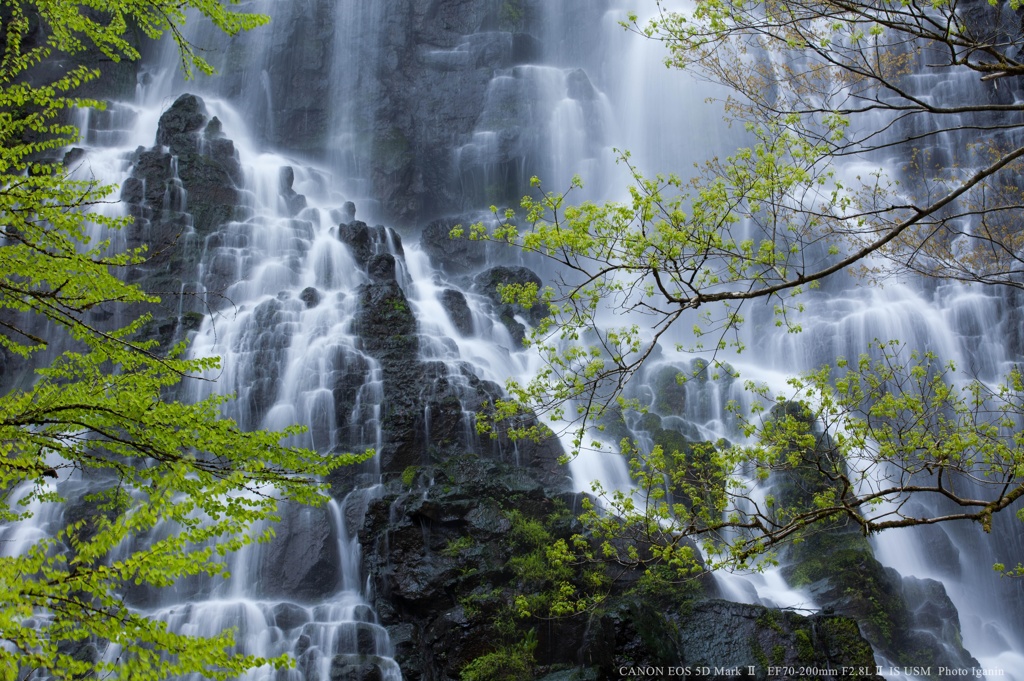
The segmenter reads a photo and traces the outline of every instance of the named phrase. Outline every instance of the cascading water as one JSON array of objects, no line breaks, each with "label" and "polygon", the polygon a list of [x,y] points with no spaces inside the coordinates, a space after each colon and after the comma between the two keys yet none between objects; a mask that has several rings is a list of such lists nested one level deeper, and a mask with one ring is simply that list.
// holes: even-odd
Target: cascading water
[{"label": "cascading water", "polygon": [[[187,84],[180,79],[173,45],[160,45],[143,65],[135,98],[83,119],[85,155],[77,170],[130,186],[147,183],[141,169],[169,146],[152,147],[161,114],[186,90],[203,96],[208,120],[197,153],[236,159],[233,207],[216,219],[197,213],[199,186],[182,184],[179,154],[171,154],[168,183],[155,195],[147,186],[125,196],[148,230],[172,223],[194,278],[163,294],[193,316],[191,352],[223,357],[223,371],[195,385],[196,399],[211,390],[238,395],[227,413],[247,428],[278,429],[297,422],[309,427],[298,443],[324,452],[378,450],[379,456],[351,476],[360,486],[323,510],[288,509],[276,540],[233,556],[230,582],[182,584],[171,593],[132,594],[137,603],[182,631],[209,633],[234,625],[241,648],[261,656],[292,652],[300,662],[288,681],[325,679],[336,670],[374,666],[384,679],[401,679],[387,631],[378,625],[361,571],[355,524],[378,493],[382,470],[397,474],[448,447],[506,448],[478,437],[474,414],[508,376],[529,377],[538,360],[517,347],[526,313],[500,307],[479,274],[490,265],[530,265],[548,282],[554,270],[505,251],[473,251],[461,265],[448,245],[430,246],[427,233],[443,234],[459,220],[441,221],[406,235],[356,222],[356,215],[417,227],[442,214],[476,218],[488,204],[513,202],[536,173],[549,189],[563,190],[576,172],[584,176],[583,198],[617,198],[630,178],[612,148],[628,150],[641,172],[686,172],[693,163],[728,148],[731,133],[704,100],[717,91],[662,67],[660,46],[621,31],[629,2],[541,2],[538,38],[526,30],[521,3],[483,2],[470,9],[415,3],[404,9],[382,2],[288,2],[262,0],[251,7],[274,17],[271,26],[241,37],[209,57],[224,75]],[[748,353],[725,357],[741,376],[782,390],[789,375],[865,351],[871,339],[896,339],[956,361],[989,381],[1019,358],[1006,344],[1008,300],[946,283],[928,290],[909,280],[880,289],[850,285],[812,294],[800,335],[753,323],[748,331],[757,360]],[[994,525],[995,542],[970,528],[889,533],[873,541],[880,560],[904,573],[940,580],[960,613],[966,646],[986,668],[1024,669],[1024,598],[1020,584],[998,579],[988,567],[997,560],[1014,565],[1024,552],[1011,518]],[[635,384],[662,427],[698,440],[739,439],[725,402],[749,400],[739,380],[705,377],[680,386],[682,410],[659,404],[654,386],[662,374],[694,373],[694,357],[667,349]],[[725,579],[721,589],[736,600],[802,608],[815,608],[813,598],[770,573],[765,577]],[[599,479],[608,490],[629,486],[623,460],[608,449],[574,459],[569,472],[579,491]],[[3,538],[27,542],[61,511],[41,508],[36,528],[3,528]],[[368,308],[372,303],[401,340],[375,340]],[[198,45],[215,45],[222,39],[201,29],[189,36]],[[630,421],[642,443],[654,426]],[[395,444],[394,431],[408,432],[413,445]],[[522,454],[513,447],[497,454],[514,460]]]}]

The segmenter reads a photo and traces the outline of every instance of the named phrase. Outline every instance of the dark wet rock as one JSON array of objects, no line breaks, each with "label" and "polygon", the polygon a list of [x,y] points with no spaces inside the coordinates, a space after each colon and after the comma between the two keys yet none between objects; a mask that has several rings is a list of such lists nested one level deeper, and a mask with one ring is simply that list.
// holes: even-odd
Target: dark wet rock
[{"label": "dark wet rock", "polygon": [[290,166],[285,166],[281,168],[279,178],[279,193],[286,206],[289,213],[294,216],[307,207],[307,202],[305,196],[297,193],[293,188],[294,178],[294,169]]},{"label": "dark wet rock", "polygon": [[[814,527],[814,532],[789,549],[784,574],[791,585],[808,589],[821,608],[856,620],[864,636],[879,654],[904,666],[964,668],[978,664],[963,647],[956,611],[940,582],[902,578],[897,572],[881,565],[858,525],[844,516]],[[817,440],[813,450],[787,452],[792,464],[775,475],[775,492],[780,506],[796,512],[814,507],[816,496],[837,485],[820,471],[834,471],[833,476],[847,473],[846,465],[832,442],[804,405],[792,401],[773,406],[771,418],[789,417]],[[922,610],[912,598],[926,597],[932,601],[932,608]],[[934,619],[939,612],[947,617],[943,626],[937,626]]]},{"label": "dark wet rock", "polygon": [[453,325],[459,333],[465,336],[471,336],[473,333],[473,321],[472,314],[464,294],[460,291],[453,289],[445,289],[442,293],[440,298],[441,302]]},{"label": "dark wet rock", "polygon": [[343,205],[340,211],[340,223],[349,223],[355,220],[356,212],[356,207],[354,203],[350,201],[346,201]]},{"label": "dark wet rock", "polygon": [[238,398],[248,407],[242,426],[252,428],[259,427],[266,413],[276,400],[281,370],[294,332],[295,302],[287,303],[278,299],[270,299],[259,303],[246,323],[237,351],[250,355],[245,365],[248,370],[240,379]]},{"label": "dark wet rock", "polygon": [[63,160],[64,167],[72,168],[84,159],[86,155],[86,151],[79,147],[71,147],[65,154]]},{"label": "dark wet rock", "polygon": [[335,421],[338,429],[337,438],[343,447],[348,447],[356,451],[360,451],[375,444],[376,437],[375,424],[366,422],[366,415],[354,413],[363,387],[369,378],[370,364],[362,354],[350,352],[339,348],[332,359],[332,370],[327,384],[331,387],[335,411]]},{"label": "dark wet rock", "polygon": [[314,308],[321,302],[321,293],[314,287],[307,287],[300,292],[299,297],[305,304],[307,308]]},{"label": "dark wet rock", "polygon": [[329,674],[330,681],[381,681],[385,678],[380,666],[380,660],[374,656],[350,655],[337,655],[332,659]]},{"label": "dark wet rock", "polygon": [[681,371],[674,366],[665,366],[656,371],[651,381],[651,388],[654,393],[654,408],[660,415],[674,415],[681,416],[685,414],[686,406],[686,387],[680,379],[688,379],[686,375],[681,375]]},{"label": "dark wet rock", "polygon": [[169,148],[172,154],[179,154],[194,150],[195,140],[193,134],[204,128],[209,120],[204,102],[197,96],[190,94],[183,94],[160,116],[156,138],[156,143]]},{"label": "dark wet rock", "polygon": [[859,536],[846,535],[834,530],[832,534],[806,540],[807,549],[796,558],[805,558],[787,573],[792,584],[807,588],[821,607],[856,620],[864,636],[885,657],[906,666],[945,666],[951,668],[967,668],[979,665],[963,647],[958,615],[940,582],[901,576],[893,570],[882,566],[874,557],[869,545]]},{"label": "dark wet rock", "polygon": [[[145,210],[141,210],[145,217],[158,216],[165,209],[181,211],[187,206],[174,187],[171,157],[176,157],[176,167],[181,186],[188,194],[187,209],[192,216],[196,231],[205,235],[232,217],[235,205],[239,203],[238,185],[242,182],[242,173],[233,142],[225,137],[219,119],[209,119],[203,99],[191,94],[183,94],[161,115],[156,135],[157,148],[137,151],[132,176],[144,184]],[[139,203],[140,190],[133,185],[124,197],[129,204]],[[164,205],[165,194],[171,198],[171,205]]]},{"label": "dark wet rock", "polygon": [[299,627],[310,621],[310,614],[306,608],[289,602],[282,602],[273,607],[274,625],[285,631]]},{"label": "dark wet rock", "polygon": [[859,635],[856,623],[849,618],[821,615],[806,617],[792,612],[772,610],[759,606],[718,601],[694,604],[693,610],[685,615],[668,618],[678,629],[678,658],[696,666],[755,669],[756,678],[768,678],[766,665],[818,667],[824,669],[847,667],[871,670],[853,675],[860,679],[881,679],[874,674],[874,657],[870,646]]},{"label": "dark wet rock", "polygon": [[131,177],[127,179],[122,187],[122,200],[129,204],[145,204],[151,212],[162,209],[162,203],[166,189],[166,185],[172,178],[171,156],[159,150],[146,150],[141,147],[136,151]]},{"label": "dark wet rock", "polygon": [[[415,317],[402,289],[393,279],[363,285],[359,289],[360,306],[355,321],[355,328],[368,352],[382,362],[401,363],[405,361],[415,362],[419,344],[416,335],[417,323]],[[385,374],[396,367],[384,366]]]},{"label": "dark wet rock", "polygon": [[382,469],[399,472],[409,465],[419,463],[425,449],[423,415],[417,387],[422,373],[418,358],[419,344],[416,320],[402,289],[394,280],[366,284],[359,288],[360,302],[354,325],[361,338],[366,352],[380,362],[383,384],[383,400],[380,421],[383,441],[380,456]]},{"label": "dark wet rock", "polygon": [[[312,508],[290,504],[284,506],[281,513],[282,521],[281,531],[258,553],[261,563],[259,592],[266,597],[284,597],[313,602],[324,599],[337,591],[341,575],[337,546],[340,539],[337,535],[326,507]],[[298,626],[299,612],[279,613],[289,623]]]},{"label": "dark wet rock", "polygon": [[900,585],[902,600],[906,605],[911,625],[896,645],[900,646],[897,652],[911,665],[924,664],[927,657],[941,650],[940,657],[933,658],[948,663],[949,668],[967,669],[981,666],[963,647],[959,613],[949,597],[942,583],[935,580],[900,575],[893,569],[887,568],[886,573],[890,580]]},{"label": "dark wet rock", "polygon": [[394,281],[396,277],[396,262],[394,256],[389,253],[386,253],[372,256],[367,264],[367,271],[372,281],[379,282]]},{"label": "dark wet rock", "polygon": [[[534,515],[553,509],[542,484],[523,468],[464,455],[450,457],[444,462],[423,467],[424,476],[435,480],[429,489],[407,493],[398,489],[371,504],[359,532],[367,547],[367,565],[376,593],[387,595],[378,600],[378,614],[385,625],[406,627],[405,638],[396,648],[396,657],[404,669],[418,669],[429,678],[444,678],[477,654],[486,652],[491,638],[481,615],[467,616],[457,601],[478,585],[494,578],[507,583],[506,561],[510,548],[506,539],[511,525],[503,510],[510,501]],[[468,534],[473,539],[457,552],[450,549],[449,545]]]},{"label": "dark wet rock", "polygon": [[[377,601],[377,613],[395,638],[395,658],[409,678],[452,679],[471,661],[497,649],[493,621],[510,605],[504,601],[518,586],[508,562],[519,548],[510,538],[512,508],[520,517],[543,523],[555,539],[580,531],[571,515],[557,516],[555,498],[568,498],[524,467],[463,455],[423,467],[420,476],[407,478],[412,490],[393,484],[383,496],[371,503],[359,531]],[[661,665],[756,666],[759,679],[766,679],[767,664],[818,666],[828,668],[843,665],[875,668],[872,651],[849,618],[822,615],[807,617],[757,606],[707,600],[711,582],[696,582],[684,593],[671,593],[681,587],[667,584],[665,594],[636,593],[639,575],[617,573],[609,600],[585,616],[548,620],[534,630],[537,641],[534,655],[540,678],[619,678],[619,667]],[[552,671],[583,668],[573,677]],[[416,479],[434,481],[430,487],[417,487]],[[869,674],[857,678],[875,681]]]},{"label": "dark wet rock", "polygon": [[594,100],[598,98],[598,94],[586,73],[581,69],[575,69],[568,74],[566,79],[567,93],[570,98],[580,100]]},{"label": "dark wet rock", "polygon": [[474,241],[465,236],[454,238],[450,236],[452,229],[461,224],[468,234],[469,223],[456,218],[446,218],[433,221],[421,230],[420,243],[435,267],[449,274],[464,274],[476,271],[483,267],[487,259],[487,244],[483,241]]},{"label": "dark wet rock", "polygon": [[371,227],[360,221],[339,225],[337,238],[347,245],[357,264],[362,268],[366,269],[372,256],[390,253],[399,257],[405,256],[400,236],[389,228],[380,225]]},{"label": "dark wet rock", "polygon": [[286,11],[273,11],[273,30],[262,34],[261,40],[269,41],[265,48],[272,57],[265,61],[266,77],[263,87],[254,87],[249,79],[251,64],[223,68],[224,77],[237,73],[241,76],[233,81],[233,87],[241,91],[257,89],[259,104],[251,114],[251,128],[264,136],[269,147],[292,150],[306,157],[324,155],[331,133],[333,80],[327,76],[336,45],[335,3],[323,0],[316,0],[306,3],[300,3]]},{"label": "dark wet rock", "polygon": [[[232,218],[240,198],[237,186],[242,180],[242,172],[232,141],[226,138],[219,120],[208,119],[204,102],[194,95],[186,94],[178,98],[161,116],[156,136],[157,145],[149,149],[140,146],[133,155],[131,174],[122,185],[121,196],[134,220],[125,230],[128,248],[147,248],[147,260],[130,268],[127,277],[129,281],[164,298],[165,306],[132,305],[126,313],[134,317],[147,313],[154,315],[152,328],[167,329],[178,320],[170,311],[207,312],[207,305],[217,308],[227,303],[218,296],[242,275],[233,256],[215,251],[210,256],[203,285],[210,295],[202,295],[197,285],[199,260],[203,253],[203,239],[215,235],[219,227]],[[181,328],[158,334],[162,346],[178,339],[189,329]]]},{"label": "dark wet rock", "polygon": [[374,239],[374,235],[370,227],[361,221],[354,221],[350,223],[338,225],[338,239],[347,245],[358,266],[365,267],[370,257],[377,252],[376,246],[379,241]]},{"label": "dark wet rock", "polygon": [[514,64],[535,63],[540,59],[543,52],[544,46],[539,40],[531,35],[522,33],[515,33],[512,38],[512,53],[511,58]]}]

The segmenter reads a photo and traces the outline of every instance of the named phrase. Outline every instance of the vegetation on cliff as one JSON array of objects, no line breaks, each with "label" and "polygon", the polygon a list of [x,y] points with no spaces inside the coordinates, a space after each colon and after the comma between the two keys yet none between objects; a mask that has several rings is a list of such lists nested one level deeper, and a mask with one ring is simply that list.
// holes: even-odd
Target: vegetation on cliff
[{"label": "vegetation on cliff", "polygon": [[[190,575],[227,575],[223,556],[251,542],[269,539],[280,499],[316,504],[327,498],[319,477],[352,457],[325,460],[315,452],[282,444],[294,432],[244,432],[220,415],[220,396],[189,405],[173,399],[175,385],[219,366],[216,358],[186,358],[183,343],[159,351],[155,341],[141,340],[148,316],[113,327],[108,320],[127,305],[158,301],[122,279],[127,267],[145,261],[145,249],[118,251],[100,234],[114,233],[128,222],[104,209],[114,188],[90,179],[76,179],[60,156],[80,135],[68,116],[77,107],[102,107],[102,102],[76,97],[76,88],[99,77],[95,62],[139,59],[139,35],[154,39],[168,33],[178,44],[185,74],[211,69],[181,32],[186,12],[196,11],[229,35],[263,24],[267,18],[242,12],[216,0],[115,0],[81,3],[4,0],[0,5],[0,341],[5,392],[0,398],[0,593],[0,680],[9,681],[41,674],[54,679],[108,678],[159,679],[194,673],[222,680],[260,664],[286,665],[287,659],[266,660],[234,650],[231,630],[208,638],[172,632],[167,624],[129,607],[124,594],[135,587],[166,587]],[[38,368],[28,377],[18,371],[30,357]]]}]

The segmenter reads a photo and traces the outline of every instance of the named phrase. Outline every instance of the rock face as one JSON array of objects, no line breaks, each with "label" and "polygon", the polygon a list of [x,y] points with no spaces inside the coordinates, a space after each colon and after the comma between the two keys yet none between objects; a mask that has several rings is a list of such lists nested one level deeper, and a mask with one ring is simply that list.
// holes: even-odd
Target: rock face
[{"label": "rock face", "polygon": [[[959,669],[979,666],[977,661],[963,648],[959,617],[942,584],[933,580],[903,577],[897,572],[880,564],[858,526],[848,519],[840,518],[821,528],[816,528],[813,540],[793,545],[788,552],[789,566],[783,571],[791,585],[807,588],[821,607],[849,617],[858,623],[865,637],[879,654],[896,665],[931,668],[936,675],[940,666]],[[829,438],[806,414],[806,408],[792,402],[773,408],[773,417],[785,413],[797,419],[805,419],[818,444],[815,449],[802,454],[801,463],[777,475],[774,487],[782,508],[810,508],[815,494],[824,491],[826,482],[817,470],[845,469]]]},{"label": "rock face", "polygon": [[304,602],[316,602],[331,596],[337,591],[341,578],[338,545],[342,538],[338,537],[326,508],[311,508],[286,505],[281,514],[282,522],[290,531],[278,535],[266,545],[258,547],[258,557],[252,560],[263,568],[259,581],[259,591],[262,596],[270,598],[288,598]]},{"label": "rock face", "polygon": [[[225,137],[219,120],[208,116],[204,102],[195,95],[183,94],[161,116],[156,137],[157,148],[138,151],[132,175],[122,188],[122,199],[128,203],[137,221],[150,221],[160,209],[190,213],[195,231],[204,236],[232,217],[239,200],[238,187],[242,181],[241,169],[233,142]],[[176,236],[165,233],[149,236],[158,238]]]},{"label": "rock face", "polygon": [[[378,365],[381,393],[379,459],[381,471],[400,474],[409,467],[434,464],[454,454],[475,451],[482,456],[532,467],[539,477],[561,477],[557,460],[562,451],[553,435],[536,442],[512,442],[501,428],[494,438],[480,437],[475,428],[475,415],[504,395],[499,385],[480,379],[469,363],[422,359],[418,323],[402,285],[405,269],[401,238],[391,229],[355,221],[338,227],[338,238],[347,245],[357,264],[365,271],[367,280],[356,292],[358,300],[353,326],[360,339],[361,349]],[[371,367],[340,372],[335,394],[337,423],[348,423],[355,398]],[[472,331],[472,318],[464,294],[451,288],[444,297],[455,327],[468,336]],[[347,441],[355,445],[361,442],[350,437]]]},{"label": "rock face", "polygon": [[442,293],[441,298],[441,302],[453,325],[457,331],[465,336],[471,336],[474,330],[473,323],[472,314],[467,302],[465,295],[460,291],[452,289],[445,289]]},{"label": "rock face", "polygon": [[[330,0],[313,0],[273,8],[271,25],[227,41],[203,27],[194,39],[220,74],[210,88],[245,112],[259,143],[298,157],[326,160],[365,184],[365,195],[379,202],[381,214],[393,224],[411,226],[472,207],[518,200],[525,179],[550,169],[542,166],[544,138],[526,100],[537,84],[530,69],[554,50],[546,32],[553,31],[574,51],[589,50],[579,36],[596,34],[605,0],[576,13],[580,20],[552,27],[540,0],[412,0],[400,3],[347,5]],[[567,94],[582,103],[592,102],[594,94],[586,75],[580,70],[566,77]],[[496,147],[483,153],[474,148],[474,133],[493,130],[500,139]],[[515,86],[507,92],[494,83],[496,76]]]},{"label": "rock face", "polygon": [[471,273],[482,269],[486,263],[487,255],[487,246],[485,242],[461,238],[454,239],[450,236],[452,229],[459,225],[467,229],[476,220],[471,216],[466,216],[466,219],[456,218],[439,219],[429,223],[420,231],[420,244],[430,258],[433,265],[448,274],[459,275]]},{"label": "rock face", "polygon": [[[176,308],[188,315],[206,311],[202,301],[210,301],[196,284],[198,277],[197,266],[203,250],[203,241],[234,216],[240,197],[238,187],[242,181],[242,173],[233,142],[225,137],[219,120],[208,116],[204,102],[195,95],[183,94],[160,116],[155,146],[149,149],[139,147],[133,155],[131,175],[122,185],[121,196],[134,220],[126,231],[129,248],[147,247],[147,259],[130,270],[129,279],[144,289],[166,298],[165,303],[183,294],[183,298],[163,307],[131,310],[135,315],[148,311],[155,316],[148,333],[167,345],[194,324],[182,317],[169,315],[167,310]],[[206,292],[220,293],[240,275],[233,262],[214,258],[207,271]]]},{"label": "rock face", "polygon": [[[411,681],[455,680],[468,663],[496,650],[503,635],[495,628],[524,574],[509,566],[521,552],[516,527],[525,521],[548,522],[553,540],[579,531],[571,513],[554,522],[561,504],[573,504],[576,498],[537,479],[528,469],[462,454],[435,465],[419,467],[390,484],[382,497],[371,503],[360,532],[379,617],[388,628],[405,678]],[[849,618],[828,615],[804,616],[706,598],[715,591],[710,585],[693,590],[686,596],[664,595],[659,599],[636,590],[638,574],[619,574],[609,598],[594,609],[574,617],[523,624],[534,629],[533,664],[524,678],[589,679],[634,678],[621,668],[699,666],[759,669],[753,678],[767,679],[767,665],[817,666],[825,670],[840,666],[874,667],[871,650]],[[877,678],[867,673],[854,678]]]}]

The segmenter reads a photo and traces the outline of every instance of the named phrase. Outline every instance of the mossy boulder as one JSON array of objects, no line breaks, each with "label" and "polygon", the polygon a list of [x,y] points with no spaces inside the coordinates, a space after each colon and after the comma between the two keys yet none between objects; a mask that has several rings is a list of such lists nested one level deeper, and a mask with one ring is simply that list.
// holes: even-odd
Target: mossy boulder
[{"label": "mossy boulder", "polygon": [[[811,528],[787,552],[784,574],[791,585],[806,588],[821,607],[853,619],[872,646],[887,659],[904,666],[967,668],[978,664],[963,647],[957,613],[940,582],[903,577],[877,560],[870,544],[853,517],[841,514]],[[781,508],[794,512],[813,508],[815,496],[832,490],[841,494],[840,476],[846,475],[847,469],[837,449],[803,405],[787,402],[773,408],[772,415],[774,419],[788,419],[813,437],[815,447],[786,452],[788,464],[774,476],[774,491]],[[930,613],[917,613],[922,592],[935,604]]]},{"label": "mossy boulder", "polygon": [[687,377],[681,370],[673,366],[663,366],[656,371],[650,379],[650,386],[654,394],[653,408],[659,414],[664,416],[668,415],[683,416],[686,410],[686,390],[685,381]]},{"label": "mossy boulder", "polygon": [[538,301],[530,305],[519,302],[506,302],[503,297],[503,291],[507,286],[534,287],[538,293],[543,285],[538,275],[528,268],[499,266],[491,268],[476,276],[474,283],[475,289],[491,301],[500,320],[512,337],[515,349],[522,347],[526,334],[526,327],[516,319],[521,318],[535,326],[548,315],[547,307]]}]

